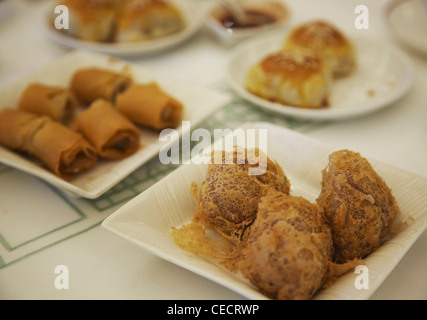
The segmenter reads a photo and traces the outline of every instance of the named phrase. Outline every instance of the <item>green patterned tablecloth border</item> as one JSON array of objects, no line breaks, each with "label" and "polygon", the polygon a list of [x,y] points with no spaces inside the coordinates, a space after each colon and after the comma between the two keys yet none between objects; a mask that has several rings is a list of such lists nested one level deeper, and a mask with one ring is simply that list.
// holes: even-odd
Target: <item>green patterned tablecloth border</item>
[{"label": "green patterned tablecloth border", "polygon": [[[288,118],[282,116],[271,112],[267,112],[230,93],[227,88],[219,88],[220,92],[231,94],[233,98],[228,104],[211,117],[192,130],[199,128],[203,128],[209,131],[213,140],[215,129],[229,129],[233,130],[237,128],[241,125],[248,122],[268,122],[282,126],[302,132],[306,132],[312,130],[321,124]],[[179,165],[163,165],[156,157],[133,173],[109,191],[99,198],[92,200],[88,200],[96,209],[101,211],[125,201],[129,200],[158,181],[172,171],[176,169]],[[197,142],[192,142],[189,149],[191,150]],[[183,155],[184,159],[187,156]]]}]

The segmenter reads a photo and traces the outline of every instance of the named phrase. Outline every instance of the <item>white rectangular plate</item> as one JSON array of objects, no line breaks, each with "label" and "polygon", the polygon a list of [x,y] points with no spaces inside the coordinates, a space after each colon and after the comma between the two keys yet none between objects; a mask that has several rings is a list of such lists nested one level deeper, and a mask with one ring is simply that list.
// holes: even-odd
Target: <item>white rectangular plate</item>
[{"label": "white rectangular plate", "polygon": [[[6,87],[0,89],[1,102],[0,109],[7,107],[15,108],[23,91],[30,82],[40,82],[48,85],[67,86],[75,70],[85,67],[93,66],[116,71],[130,71],[136,82],[144,83],[155,81],[168,93],[180,100],[184,106],[183,121],[190,121],[193,128],[212,113],[219,109],[229,102],[229,97],[207,89],[199,88],[183,83],[153,74],[153,72],[121,60],[104,55],[82,51],[74,51],[64,56],[31,75],[20,80]],[[55,186],[73,195],[88,198],[97,198],[136,169],[158,154],[164,142],[159,142],[159,133],[149,130],[141,129],[141,142],[143,146],[138,152],[127,158],[119,161],[99,161],[95,167],[70,181],[65,181],[37,164],[5,148],[0,147],[0,161],[8,165],[38,177]],[[181,127],[177,128],[180,134],[184,133]]]},{"label": "white rectangular plate", "polygon": [[[189,221],[193,215],[196,203],[190,192],[190,186],[193,181],[199,185],[204,180],[207,164],[197,165],[193,162],[185,164],[119,209],[105,220],[102,225],[107,229],[137,245],[162,258],[218,283],[250,299],[267,299],[264,295],[260,294],[250,283],[239,274],[234,274],[202,257],[184,251],[175,245],[169,234],[172,226],[178,226]],[[369,273],[369,289],[355,289],[355,278],[360,275],[350,272],[343,276],[329,288],[318,292],[314,299],[367,299],[378,287],[389,274],[427,226],[427,179],[362,155],[367,158],[393,191],[402,212],[398,222],[411,218],[409,226],[389,240],[365,260]],[[321,170],[327,165],[329,154],[337,149],[329,145],[284,128],[266,123],[245,124],[242,128],[268,129],[267,148],[268,156],[278,162],[284,170],[291,183],[291,194],[303,196],[311,201],[315,200],[320,192],[321,180]]]}]

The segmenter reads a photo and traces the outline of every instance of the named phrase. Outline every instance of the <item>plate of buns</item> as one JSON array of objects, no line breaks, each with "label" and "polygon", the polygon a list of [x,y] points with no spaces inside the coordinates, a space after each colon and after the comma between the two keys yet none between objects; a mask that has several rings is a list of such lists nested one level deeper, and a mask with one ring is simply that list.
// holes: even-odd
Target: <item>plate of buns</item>
[{"label": "plate of buns", "polygon": [[[147,54],[170,48],[186,40],[195,34],[203,26],[203,10],[201,6],[193,1],[184,0],[57,0],[50,5],[46,22],[46,28],[48,36],[58,43],[71,48],[78,49],[82,48],[113,55],[128,55]],[[55,14],[55,8],[67,8],[68,18],[67,25],[60,17],[61,11],[57,10]]]},{"label": "plate of buns", "polygon": [[314,120],[335,120],[364,115],[390,105],[404,95],[412,85],[414,72],[411,60],[405,53],[395,46],[370,38],[346,34],[335,25],[325,20],[312,20],[294,27],[287,33],[275,32],[261,38],[255,38],[238,45],[232,52],[229,60],[227,77],[230,85],[240,96],[258,106],[290,117]]},{"label": "plate of buns", "polygon": [[[205,150],[209,158],[213,149],[212,163],[195,161],[185,164],[117,210],[103,222],[102,226],[130,242],[168,261],[224,286],[249,299],[300,300],[353,300],[368,299],[382,283],[416,240],[427,229],[427,209],[424,204],[427,199],[427,179],[374,159],[355,150],[341,149],[291,130],[269,123],[258,122],[244,124],[228,136],[215,142],[210,150]],[[238,141],[233,147],[227,148],[227,141]],[[266,141],[261,138],[261,130],[267,130]]]},{"label": "plate of buns", "polygon": [[37,177],[77,197],[96,198],[104,193],[132,172],[158,154],[161,148],[174,141],[160,141],[159,134],[165,129],[174,129],[179,136],[189,129],[182,126],[182,121],[189,121],[195,125],[228,102],[229,97],[204,89],[196,89],[192,86],[157,76],[149,71],[120,60],[101,54],[82,51],[73,51],[31,75],[19,80],[15,83],[0,89],[2,100],[0,107],[0,162]]}]

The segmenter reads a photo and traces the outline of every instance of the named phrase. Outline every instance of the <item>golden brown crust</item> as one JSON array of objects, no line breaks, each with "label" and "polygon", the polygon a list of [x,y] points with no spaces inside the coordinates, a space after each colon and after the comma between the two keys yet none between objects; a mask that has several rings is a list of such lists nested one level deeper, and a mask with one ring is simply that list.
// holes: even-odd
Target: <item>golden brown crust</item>
[{"label": "golden brown crust", "polygon": [[355,50],[351,42],[337,27],[330,23],[322,20],[315,20],[303,24],[293,29],[287,38],[284,47],[287,50],[311,50],[320,56],[331,70],[335,78],[346,76],[352,73],[356,66],[356,61]]},{"label": "golden brown crust", "polygon": [[[346,150],[331,153],[328,167],[323,170],[322,191],[317,201],[313,203],[301,197],[290,195],[290,185],[277,163],[268,163],[269,170],[265,176],[260,176],[255,180],[248,179],[246,162],[238,166],[226,165],[211,165],[199,191],[192,183],[191,192],[196,197],[197,205],[191,223],[172,229],[171,236],[177,245],[190,252],[212,258],[233,272],[239,272],[264,294],[273,299],[310,299],[317,291],[328,287],[345,273],[364,263],[362,258],[382,244],[382,238],[390,234],[395,217],[399,212],[399,208],[390,190],[368,162],[357,153]],[[232,154],[233,163],[242,158],[238,149]],[[221,161],[227,153],[222,152]]]},{"label": "golden brown crust", "polygon": [[182,119],[183,107],[182,103],[167,93],[163,91],[157,83],[153,82],[148,84],[133,84],[126,90],[117,96],[116,106],[120,112],[136,124],[157,130],[161,130],[167,128],[175,128],[181,123]]},{"label": "golden brown crust", "polygon": [[322,72],[322,61],[316,56],[312,55],[311,55],[283,51],[271,54],[261,61],[260,65],[266,74],[279,74],[283,78],[285,78],[298,85],[305,81],[313,75]]},{"label": "golden brown crust", "polygon": [[246,78],[246,88],[251,92],[265,99],[287,105],[306,108],[321,108],[327,106],[330,91],[331,77],[329,70],[325,68],[322,60],[316,55],[308,51],[300,51],[284,50],[267,55],[251,68]]},{"label": "golden brown crust", "polygon": [[329,46],[338,47],[347,46],[347,39],[340,30],[331,24],[325,21],[319,21],[319,20],[303,24],[299,27],[295,28],[289,37],[290,41],[294,42],[296,44],[309,47],[320,50],[324,48]]},{"label": "golden brown crust", "polygon": [[[208,169],[205,180],[202,184],[199,197],[202,213],[209,225],[213,227],[217,232],[233,242],[239,242],[244,238],[246,229],[254,220],[256,216],[257,207],[261,196],[267,192],[268,188],[273,188],[285,193],[289,193],[290,189],[290,183],[279,165],[271,160],[267,158],[267,169],[265,173],[261,175],[249,175],[249,168],[254,165],[249,164],[247,154],[243,150],[231,152],[222,152],[222,164],[211,164]],[[225,158],[232,155],[233,163],[229,164],[225,164]],[[245,164],[237,164],[238,156],[245,160]],[[243,155],[238,153],[243,151]]]},{"label": "golden brown crust", "polygon": [[96,163],[96,152],[92,145],[81,135],[64,126],[57,122],[49,121],[35,133],[29,146],[28,153],[39,159],[52,171],[57,175],[65,179],[70,179],[74,177],[78,174],[92,168]]},{"label": "golden brown crust", "polygon": [[81,40],[99,42],[125,42],[138,41],[162,37],[179,31],[183,29],[185,25],[185,21],[179,9],[169,2],[160,0],[58,0],[55,5],[63,5],[67,6],[69,13],[70,28],[60,30],[71,36]]},{"label": "golden brown crust", "polygon": [[60,0],[56,3],[61,4],[67,6],[68,9],[78,12],[79,18],[81,18],[84,23],[92,22],[97,19],[103,15],[107,12],[114,12],[120,10],[122,6],[123,0]]},{"label": "golden brown crust", "polygon": [[86,41],[101,42],[111,42],[113,39],[115,31],[116,19],[117,14],[120,13],[123,0],[58,0],[54,5],[63,5],[67,6],[69,14],[69,29],[61,29],[61,31],[75,38]]},{"label": "golden brown crust", "polygon": [[36,114],[10,108],[6,108],[0,111],[0,145],[13,150],[18,150],[25,149],[25,147],[32,134],[47,121],[47,117],[42,117]]},{"label": "golden brown crust", "polygon": [[73,178],[77,174],[93,167],[96,162],[96,151],[82,135],[77,133],[57,122],[52,120],[48,117],[36,115],[25,111],[12,109],[3,109],[0,116],[0,144],[12,149],[24,152],[39,159],[42,163],[58,176],[67,179]]},{"label": "golden brown crust", "polygon": [[108,159],[122,159],[136,152],[140,146],[140,133],[138,128],[129,120],[113,107],[111,103],[106,100],[98,99],[89,106],[89,108],[83,111],[78,115],[73,127],[87,138],[97,150],[98,154],[102,157]]},{"label": "golden brown crust", "polygon": [[46,85],[38,83],[30,83],[22,94],[18,103],[18,108],[25,111],[48,116],[54,120],[61,122],[65,124],[71,120],[74,110],[78,106],[78,101],[68,88]]},{"label": "golden brown crust", "polygon": [[95,67],[90,67],[77,70],[73,75],[70,81],[70,89],[82,104],[89,104],[100,98],[105,99],[111,102],[115,101],[117,95],[127,89],[132,84],[132,78],[125,74]]},{"label": "golden brown crust", "polygon": [[329,222],[334,240],[335,252],[334,260],[340,263],[359,258],[363,258],[371,253],[379,247],[383,238],[389,234],[395,218],[399,211],[397,203],[391,191],[382,178],[378,175],[369,162],[358,153],[347,150],[341,150],[331,154],[328,166],[322,171],[322,188],[317,202],[325,211],[325,215]]},{"label": "golden brown crust", "polygon": [[185,25],[184,19],[181,13],[176,7],[165,1],[155,0],[130,0],[126,6],[124,6],[121,14],[117,22],[116,41],[122,42],[133,41],[138,41],[162,37],[168,35],[175,33],[183,29]]}]

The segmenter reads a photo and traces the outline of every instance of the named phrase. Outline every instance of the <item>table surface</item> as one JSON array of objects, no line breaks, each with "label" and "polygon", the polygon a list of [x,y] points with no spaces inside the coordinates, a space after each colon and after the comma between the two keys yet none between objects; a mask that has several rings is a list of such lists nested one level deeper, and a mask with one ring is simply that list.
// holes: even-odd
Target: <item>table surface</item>
[{"label": "table surface", "polygon": [[[93,200],[71,198],[58,190],[26,174],[0,164],[0,299],[241,299],[245,299],[241,295],[157,257],[104,229],[100,223],[128,201],[174,169],[160,166],[158,159],[153,159],[121,182],[105,195]],[[222,43],[204,28],[190,39],[168,51],[146,56],[124,58],[130,62],[171,78],[199,87],[205,87],[231,96],[231,102],[201,125],[211,128],[220,125],[226,128],[234,128],[244,121],[270,121],[333,145],[354,150],[427,178],[427,57],[403,46],[392,36],[384,21],[383,12],[386,1],[368,1],[369,15],[369,30],[355,30],[354,23],[357,1],[321,0],[285,1],[292,14],[289,26],[314,18],[320,17],[331,20],[346,32],[358,32],[363,36],[380,39],[401,47],[409,55],[415,66],[415,77],[413,86],[403,98],[387,108],[369,115],[344,121],[313,123],[288,119],[282,116],[267,114],[236,96],[227,85],[225,78],[226,64],[231,47]],[[7,0],[0,2],[0,86],[5,86],[39,69],[70,51],[49,39],[43,30],[44,1]],[[371,299],[427,299],[427,232],[424,232],[377,290],[371,295]],[[70,286],[66,291],[55,288],[55,268],[60,265],[67,266]]]}]

